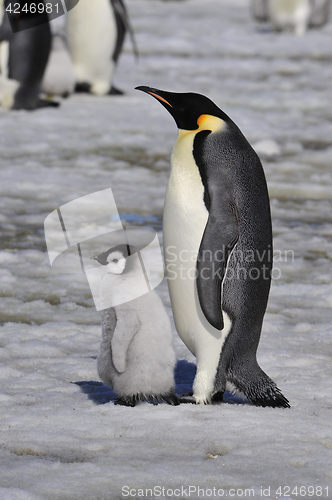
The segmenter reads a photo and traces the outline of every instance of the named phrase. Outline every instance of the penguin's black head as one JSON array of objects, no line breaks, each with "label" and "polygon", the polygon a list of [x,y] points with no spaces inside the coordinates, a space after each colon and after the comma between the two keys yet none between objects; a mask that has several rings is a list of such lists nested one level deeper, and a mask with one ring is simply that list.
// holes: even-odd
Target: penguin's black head
[{"label": "penguin's black head", "polygon": [[203,95],[195,93],[177,93],[169,92],[145,86],[140,86],[135,89],[148,93],[158,100],[169,112],[173,117],[179,129],[186,130],[197,130],[200,126],[198,121],[201,116],[213,116],[219,118],[223,121],[226,122],[230,121],[229,117],[213,103],[210,99]]}]

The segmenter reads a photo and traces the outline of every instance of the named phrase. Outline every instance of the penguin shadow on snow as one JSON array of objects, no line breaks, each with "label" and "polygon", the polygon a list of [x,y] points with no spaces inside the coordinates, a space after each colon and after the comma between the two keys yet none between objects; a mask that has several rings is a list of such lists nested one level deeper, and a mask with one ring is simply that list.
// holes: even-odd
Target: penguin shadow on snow
[{"label": "penguin shadow on snow", "polygon": [[[97,405],[101,405],[116,401],[118,396],[114,390],[109,386],[99,381],[78,381],[73,383],[78,385],[83,393],[87,395],[90,400]],[[185,360],[178,360],[174,371],[175,387],[175,393],[179,396],[192,393],[193,382],[196,374],[196,365]],[[223,396],[223,401],[215,401],[214,404],[228,403],[229,404],[247,404],[252,405],[246,400],[242,399],[238,396],[226,391]]]}]

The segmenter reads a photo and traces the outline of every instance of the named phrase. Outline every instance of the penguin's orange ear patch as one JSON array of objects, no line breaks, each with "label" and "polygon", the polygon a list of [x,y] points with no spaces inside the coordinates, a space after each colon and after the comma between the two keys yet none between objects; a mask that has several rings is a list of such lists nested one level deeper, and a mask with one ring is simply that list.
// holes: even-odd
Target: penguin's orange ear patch
[{"label": "penguin's orange ear patch", "polygon": [[200,131],[205,130],[210,130],[212,133],[220,131],[225,128],[226,124],[223,120],[215,116],[206,114],[201,114],[197,120],[198,127]]},{"label": "penguin's orange ear patch", "polygon": [[166,100],[157,94],[156,94],[152,92],[147,92],[151,95],[160,101],[165,103],[172,108],[173,106]]}]

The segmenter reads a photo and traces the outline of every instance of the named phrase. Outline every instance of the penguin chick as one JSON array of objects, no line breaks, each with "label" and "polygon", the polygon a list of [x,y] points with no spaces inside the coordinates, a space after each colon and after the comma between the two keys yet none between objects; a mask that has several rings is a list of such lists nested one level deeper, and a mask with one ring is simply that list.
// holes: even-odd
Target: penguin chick
[{"label": "penguin chick", "polygon": [[[131,301],[101,310],[102,334],[102,339],[97,362],[98,373],[102,381],[111,386],[119,397],[114,403],[133,407],[139,400],[148,400],[155,404],[164,401],[172,405],[178,405],[179,401],[174,391],[174,371],[176,360],[172,337],[172,332],[170,322],[161,300],[155,291],[151,291]],[[101,300],[104,296],[118,299],[123,292],[123,287],[135,286],[135,276],[142,271],[137,252],[130,256],[129,263],[127,245],[119,245],[93,257],[101,264],[106,265],[108,271],[101,284],[100,289]]]},{"label": "penguin chick", "polygon": [[173,117],[179,130],[172,155],[170,177],[166,193],[163,218],[164,251],[171,302],[176,328],[182,340],[196,357],[197,371],[193,386],[196,403],[205,403],[221,399],[225,389],[242,394],[253,404],[258,406],[289,407],[289,403],[274,383],[258,365],[256,355],[270,288],[272,264],[272,230],[268,192],[262,166],[258,157],[234,122],[207,97],[193,93],[174,93],[143,86],[137,88],[158,100]]}]

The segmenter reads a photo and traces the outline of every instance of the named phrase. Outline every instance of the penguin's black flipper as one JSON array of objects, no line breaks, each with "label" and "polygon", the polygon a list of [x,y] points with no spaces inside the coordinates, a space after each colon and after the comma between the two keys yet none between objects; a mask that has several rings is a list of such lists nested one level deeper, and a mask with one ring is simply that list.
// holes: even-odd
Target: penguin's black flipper
[{"label": "penguin's black flipper", "polygon": [[[224,279],[229,257],[239,238],[239,215],[228,186],[229,182],[227,175],[218,163],[218,159],[210,158],[207,164],[204,152],[210,137],[210,130],[204,130],[196,134],[194,142],[193,154],[200,173],[204,189],[204,202],[209,215],[199,250],[197,262],[197,289],[200,306],[208,322],[218,330],[222,330],[224,326],[221,307],[222,283]],[[223,193],[218,191],[222,185]]]},{"label": "penguin's black flipper", "polygon": [[114,10],[117,27],[118,33],[118,37],[113,55],[113,59],[116,63],[121,52],[121,51],[124,40],[125,33],[127,30],[130,36],[133,47],[134,53],[137,60],[139,55],[139,54],[133,29],[126,9],[124,4],[122,0],[111,0],[112,6]]},{"label": "penguin's black flipper", "polygon": [[197,262],[197,289],[200,305],[206,318],[212,326],[221,331],[224,326],[221,307],[222,299],[222,283],[225,277],[228,259],[239,237],[238,223],[230,202],[222,207],[219,205],[225,205],[224,199],[218,197],[218,193],[212,193],[209,197],[210,201],[210,212],[199,250]]},{"label": "penguin's black flipper", "polygon": [[5,13],[3,17],[2,23],[0,27],[0,42],[6,40],[10,41],[13,36],[13,31],[10,24],[9,18],[7,13]]},{"label": "penguin's black flipper", "polygon": [[224,279],[229,256],[235,245],[238,239],[238,235],[235,230],[229,233],[222,233],[224,225],[220,225],[219,234],[219,238],[216,239],[216,223],[209,217],[199,251],[197,263],[197,288],[198,296],[201,308],[206,318],[211,325],[218,330],[222,330],[224,327],[221,305],[222,301],[222,283]]}]

